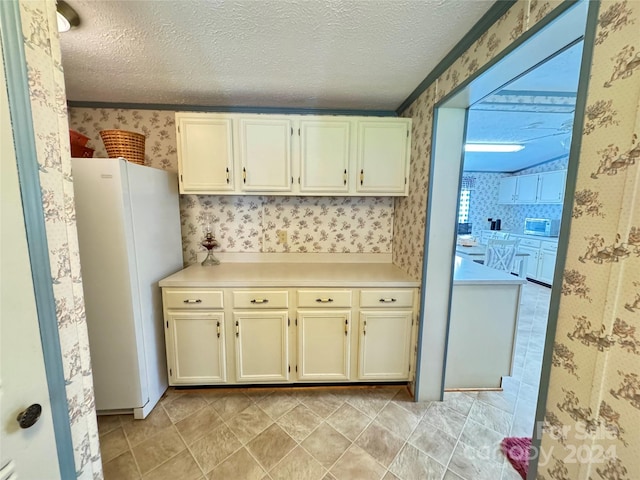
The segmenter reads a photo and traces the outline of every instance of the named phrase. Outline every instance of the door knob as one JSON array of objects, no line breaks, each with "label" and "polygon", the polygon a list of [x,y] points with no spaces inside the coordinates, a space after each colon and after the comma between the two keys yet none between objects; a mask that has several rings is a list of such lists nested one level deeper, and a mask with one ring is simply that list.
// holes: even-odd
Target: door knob
[{"label": "door knob", "polygon": [[41,405],[36,403],[31,405],[25,410],[18,414],[17,420],[21,428],[25,429],[30,427],[34,425],[38,420],[42,412],[42,408]]}]

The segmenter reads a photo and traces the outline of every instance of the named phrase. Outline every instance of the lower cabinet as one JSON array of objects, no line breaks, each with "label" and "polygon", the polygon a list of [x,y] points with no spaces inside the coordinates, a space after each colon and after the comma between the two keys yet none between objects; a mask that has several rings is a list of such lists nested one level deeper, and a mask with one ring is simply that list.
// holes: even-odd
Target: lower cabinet
[{"label": "lower cabinet", "polygon": [[538,266],[537,279],[548,284],[552,284],[554,276],[555,266],[557,258],[557,245],[555,249],[553,247],[547,248],[543,245],[539,253]]},{"label": "lower cabinet", "polygon": [[398,380],[407,379],[409,375],[410,357],[410,348],[412,317],[412,312],[402,311],[360,311],[360,328],[359,360],[358,377],[362,380]]},{"label": "lower cabinet", "polygon": [[226,381],[226,366],[224,324],[224,312],[207,312],[175,311],[167,314],[166,326],[167,330],[166,340],[169,370],[169,383],[173,385],[219,383]]},{"label": "lower cabinet", "polygon": [[233,317],[235,330],[236,378],[237,382],[286,382],[289,378],[288,345],[288,311],[280,311],[260,310],[262,311],[234,312]]},{"label": "lower cabinet", "polygon": [[298,339],[298,351],[297,374],[299,380],[308,381],[319,381],[350,380],[350,354],[351,312],[342,310],[326,310],[314,311],[298,311],[297,319]]},{"label": "lower cabinet", "polygon": [[538,265],[538,259],[539,249],[534,247],[525,246],[521,246],[517,247],[519,252],[528,254],[528,257],[526,257],[526,277],[535,279],[537,275]]},{"label": "lower cabinet", "polygon": [[206,385],[259,383],[391,381],[410,381],[412,353],[416,335],[414,325],[416,288],[382,289],[218,289],[165,287],[163,291],[167,356],[170,372],[169,385]]}]

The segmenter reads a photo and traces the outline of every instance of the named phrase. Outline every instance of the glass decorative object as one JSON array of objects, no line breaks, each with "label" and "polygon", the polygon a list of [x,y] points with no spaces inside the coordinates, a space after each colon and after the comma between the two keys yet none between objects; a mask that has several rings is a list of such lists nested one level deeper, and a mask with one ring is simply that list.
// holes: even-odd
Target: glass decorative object
[{"label": "glass decorative object", "polygon": [[212,230],[210,225],[208,224],[205,229],[205,236],[201,244],[203,246],[207,249],[207,256],[201,264],[202,266],[206,266],[219,265],[220,261],[215,257],[212,250],[219,245],[213,234]]}]

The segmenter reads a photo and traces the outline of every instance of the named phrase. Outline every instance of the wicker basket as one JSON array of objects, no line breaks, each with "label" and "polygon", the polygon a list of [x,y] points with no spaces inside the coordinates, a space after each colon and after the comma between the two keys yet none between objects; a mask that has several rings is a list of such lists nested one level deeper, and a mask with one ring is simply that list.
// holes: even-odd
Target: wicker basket
[{"label": "wicker basket", "polygon": [[145,153],[145,136],[139,133],[121,130],[103,130],[99,132],[107,151],[109,157],[123,157],[129,161],[140,165],[144,165]]}]

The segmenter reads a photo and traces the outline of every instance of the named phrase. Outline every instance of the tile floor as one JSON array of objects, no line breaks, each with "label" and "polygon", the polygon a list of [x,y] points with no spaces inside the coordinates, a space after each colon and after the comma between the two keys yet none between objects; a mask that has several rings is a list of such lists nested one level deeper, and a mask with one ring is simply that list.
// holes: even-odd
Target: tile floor
[{"label": "tile floor", "polygon": [[404,386],[361,387],[202,389],[170,390],[146,420],[138,422],[126,415],[98,417],[105,480],[149,479],[318,480],[414,480],[521,480],[499,451],[499,443],[505,435],[530,436],[533,426],[550,290],[530,282],[525,286],[517,337],[514,375],[504,379],[502,392],[446,393],[444,402],[413,403]]}]

